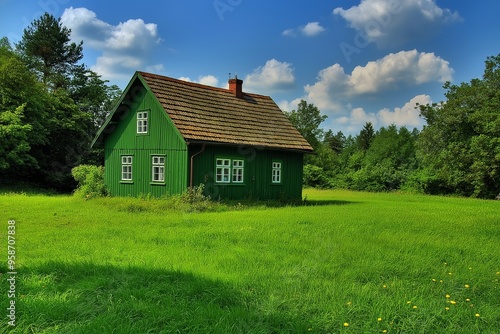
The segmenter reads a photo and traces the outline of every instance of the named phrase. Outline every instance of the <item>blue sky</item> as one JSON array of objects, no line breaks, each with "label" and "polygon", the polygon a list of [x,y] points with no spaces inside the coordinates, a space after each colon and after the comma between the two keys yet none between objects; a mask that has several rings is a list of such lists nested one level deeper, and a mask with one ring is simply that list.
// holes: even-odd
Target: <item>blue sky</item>
[{"label": "blue sky", "polygon": [[447,80],[458,83],[481,77],[486,57],[500,53],[500,19],[500,1],[410,0],[321,0],[296,1],[226,0],[114,1],[46,0],[34,1],[0,0],[0,36],[7,36],[11,42],[17,42],[27,25],[46,11],[61,19],[71,30],[75,41],[84,40],[84,62],[105,79],[124,88],[136,69],[226,88],[229,72],[244,80],[243,91],[270,95],[283,110],[294,110],[301,98],[315,104],[328,118],[323,124],[323,128],[355,135],[368,120],[377,127],[393,125],[422,128],[423,123],[414,107],[415,103],[439,102],[444,99],[442,85]]}]

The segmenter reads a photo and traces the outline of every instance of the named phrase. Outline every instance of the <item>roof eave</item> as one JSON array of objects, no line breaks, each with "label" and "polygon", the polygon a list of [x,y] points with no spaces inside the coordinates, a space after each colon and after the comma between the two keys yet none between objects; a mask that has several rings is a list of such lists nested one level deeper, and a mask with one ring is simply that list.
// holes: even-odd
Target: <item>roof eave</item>
[{"label": "roof eave", "polygon": [[216,146],[235,147],[253,147],[258,149],[262,149],[280,151],[286,151],[290,152],[310,154],[314,154],[314,149],[304,149],[289,147],[283,147],[268,145],[254,145],[242,143],[240,144],[220,142],[201,140],[194,140],[186,139],[186,142],[188,145],[193,144],[203,144]]}]

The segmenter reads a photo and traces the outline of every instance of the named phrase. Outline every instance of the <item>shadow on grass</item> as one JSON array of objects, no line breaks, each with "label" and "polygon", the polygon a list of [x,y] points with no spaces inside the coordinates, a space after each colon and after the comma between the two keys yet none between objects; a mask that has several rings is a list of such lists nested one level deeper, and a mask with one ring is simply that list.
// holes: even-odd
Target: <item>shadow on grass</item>
[{"label": "shadow on grass", "polygon": [[359,202],[341,200],[305,200],[303,203],[304,206],[328,206],[335,205],[339,206],[341,205],[358,204],[362,202]]},{"label": "shadow on grass", "polygon": [[31,333],[35,332],[54,333],[195,333],[256,333],[307,332],[308,325],[305,320],[291,316],[283,309],[265,310],[262,305],[267,296],[249,287],[235,287],[227,282],[212,280],[185,272],[133,267],[123,268],[110,265],[105,266],[88,263],[71,264],[56,262],[51,262],[41,266],[30,268],[24,268],[18,277],[17,318],[16,333]]},{"label": "shadow on grass", "polygon": [[340,200],[311,200],[307,199],[303,200],[266,200],[268,201],[260,200],[242,200],[238,201],[232,200],[221,201],[230,208],[234,208],[238,209],[239,207],[246,208],[244,207],[253,208],[263,207],[270,208],[290,207],[313,206],[321,206],[338,205],[357,204],[361,202],[359,202]]}]

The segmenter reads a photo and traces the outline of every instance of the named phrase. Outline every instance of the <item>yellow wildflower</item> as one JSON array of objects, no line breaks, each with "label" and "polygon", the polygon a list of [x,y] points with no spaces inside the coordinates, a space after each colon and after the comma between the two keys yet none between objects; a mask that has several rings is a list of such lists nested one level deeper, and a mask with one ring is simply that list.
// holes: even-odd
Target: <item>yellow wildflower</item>
[{"label": "yellow wildflower", "polygon": [[349,323],[345,322],[344,322],[343,326],[346,327],[350,326],[349,325]]},{"label": "yellow wildflower", "polygon": [[470,285],[466,284],[465,283],[465,288],[470,288]]}]

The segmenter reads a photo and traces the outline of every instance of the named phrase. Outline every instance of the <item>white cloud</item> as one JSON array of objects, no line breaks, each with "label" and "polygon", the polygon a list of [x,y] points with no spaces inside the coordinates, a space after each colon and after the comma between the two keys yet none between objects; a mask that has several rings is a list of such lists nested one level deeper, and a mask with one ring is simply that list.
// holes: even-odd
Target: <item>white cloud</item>
[{"label": "white cloud", "polygon": [[318,22],[311,22],[300,28],[301,33],[306,36],[310,37],[315,36],[325,31],[326,29],[321,26]]},{"label": "white cloud", "polygon": [[[131,19],[125,22],[122,22],[117,25],[112,25],[97,18],[95,13],[85,8],[76,8],[70,7],[65,10],[61,17],[61,23],[72,30],[72,39],[76,41],[84,40],[84,47],[88,46],[102,53],[97,59],[96,64],[90,68],[99,73],[106,79],[122,79],[123,76],[130,77],[131,72],[147,67],[149,53],[163,40],[158,36],[157,25],[153,23],[146,23],[141,19]],[[149,68],[156,69],[163,69],[163,64],[157,64],[153,65],[149,65]]]},{"label": "white cloud", "polygon": [[291,37],[295,37],[296,36],[296,32],[295,29],[287,29],[285,30],[281,33],[285,36]]},{"label": "white cloud", "polygon": [[358,31],[367,41],[376,43],[380,47],[384,47],[394,45],[398,45],[407,42],[411,39],[428,36],[436,32],[444,24],[461,20],[459,14],[448,9],[441,8],[432,0],[362,0],[358,6],[354,6],[346,10],[339,7],[334,9],[333,14],[339,15],[347,21],[350,27]]},{"label": "white cloud", "polygon": [[243,89],[246,91],[252,91],[267,94],[271,91],[277,91],[287,89],[293,87],[295,83],[295,78],[293,72],[292,64],[285,62],[281,62],[275,59],[272,59],[267,61],[265,65],[257,68],[250,74],[245,77]]},{"label": "white cloud", "polygon": [[291,102],[284,100],[279,102],[278,105],[281,110],[289,112],[293,110],[297,110],[299,104],[302,99],[300,98],[298,98],[291,101]]},{"label": "white cloud", "polygon": [[318,35],[327,30],[318,23],[320,22],[310,22],[305,25],[306,26],[301,26],[295,29],[287,29],[282,32],[283,36],[294,37],[298,35],[299,33],[307,37],[313,37]]},{"label": "white cloud", "polygon": [[349,116],[344,116],[336,119],[336,123],[342,125],[347,133],[351,133],[356,131],[366,123],[371,122],[375,128],[378,123],[376,115],[372,113],[366,113],[363,108],[355,108],[350,111]]},{"label": "white cloud", "polygon": [[192,80],[191,78],[187,77],[180,77],[179,80],[180,80],[197,83],[210,86],[218,87],[219,82],[217,78],[215,76],[211,75],[208,75],[204,76],[199,76],[197,80]]},{"label": "white cloud", "polygon": [[389,54],[383,58],[369,62],[364,66],[356,66],[349,75],[338,63],[319,71],[317,82],[312,85],[306,85],[304,88],[307,95],[307,100],[316,105],[321,110],[338,112],[345,111],[344,105],[353,97],[370,94],[370,95],[397,90],[401,87],[415,86],[430,82],[443,82],[452,80],[453,71],[448,62],[432,53],[426,53],[413,50]]},{"label": "white cloud", "polygon": [[350,110],[347,116],[342,116],[335,119],[332,123],[336,126],[341,126],[343,132],[348,133],[357,134],[366,122],[371,122],[375,128],[383,126],[387,127],[393,124],[398,127],[421,128],[425,122],[419,115],[419,110],[415,108],[417,103],[423,105],[428,104],[432,104],[431,98],[427,95],[417,95],[404,104],[402,107],[395,107],[392,112],[389,108],[380,109],[377,113],[367,112],[362,108],[358,107]]},{"label": "white cloud", "polygon": [[392,112],[387,108],[381,110],[377,113],[377,117],[380,121],[381,124],[387,126],[393,124],[397,126],[420,127],[424,124],[424,120],[420,116],[420,110],[416,106],[417,104],[424,105],[433,103],[429,95],[418,95],[413,97],[409,102],[405,103],[403,107],[396,107]]},{"label": "white cloud", "polygon": [[200,77],[198,82],[201,84],[217,87],[219,83],[218,79],[215,76],[211,75],[208,75]]},{"label": "white cloud", "polygon": [[161,73],[165,71],[165,66],[162,64],[153,64],[155,65],[150,65],[146,67],[146,72],[157,73]]}]

